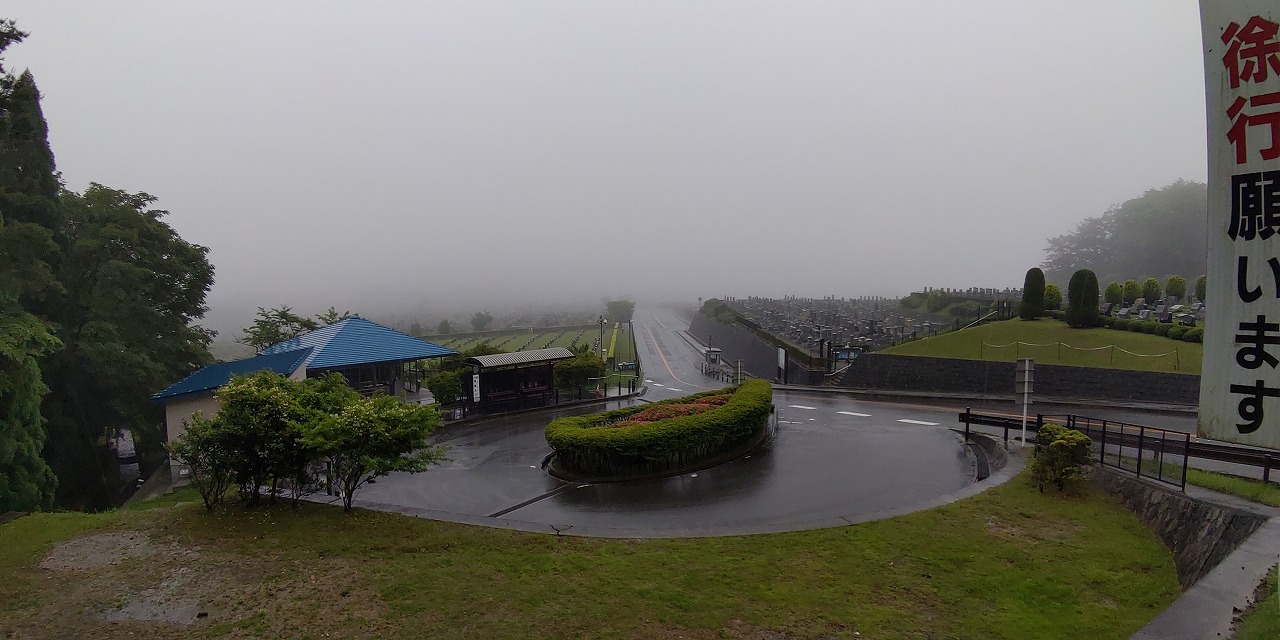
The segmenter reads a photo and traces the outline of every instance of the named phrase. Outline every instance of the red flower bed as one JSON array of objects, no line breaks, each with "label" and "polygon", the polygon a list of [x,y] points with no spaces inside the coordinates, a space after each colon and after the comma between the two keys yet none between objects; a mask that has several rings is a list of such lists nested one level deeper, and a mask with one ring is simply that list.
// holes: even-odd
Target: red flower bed
[{"label": "red flower bed", "polygon": [[698,414],[727,403],[731,396],[726,394],[724,395],[705,396],[686,404],[666,404],[653,406],[631,416],[627,419],[608,425],[612,427],[622,427],[648,423],[668,418]]}]

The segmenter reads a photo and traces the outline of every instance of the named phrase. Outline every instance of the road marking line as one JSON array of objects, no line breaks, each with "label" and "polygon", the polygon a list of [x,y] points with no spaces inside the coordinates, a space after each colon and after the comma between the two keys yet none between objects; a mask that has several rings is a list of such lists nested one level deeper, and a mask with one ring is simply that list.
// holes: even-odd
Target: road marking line
[{"label": "road marking line", "polygon": [[792,404],[794,405],[790,405],[789,404],[790,408],[794,408],[806,410],[816,410],[816,408],[811,406],[797,405]]},{"label": "road marking line", "polygon": [[660,387],[665,386],[661,383],[651,383],[655,386]]},{"label": "road marking line", "polygon": [[836,413],[843,415],[853,416],[860,417],[871,417],[870,414],[861,413],[846,411],[837,411]]},{"label": "road marking line", "polygon": [[651,379],[644,379],[644,382],[647,383],[653,383],[653,380]]},{"label": "road marking line", "polygon": [[682,392],[682,390],[675,388],[671,387],[667,387],[667,390],[677,392]]},{"label": "road marking line", "polygon": [[900,419],[896,422],[911,424],[929,426],[936,426],[940,423],[932,422],[922,421],[906,419]]}]

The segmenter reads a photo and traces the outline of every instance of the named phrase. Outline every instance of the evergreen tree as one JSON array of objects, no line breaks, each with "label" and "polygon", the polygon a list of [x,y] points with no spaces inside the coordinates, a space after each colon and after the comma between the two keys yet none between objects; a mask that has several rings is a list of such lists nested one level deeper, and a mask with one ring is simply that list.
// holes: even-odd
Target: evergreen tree
[{"label": "evergreen tree", "polygon": [[1080,269],[1072,277],[1068,286],[1068,306],[1066,314],[1066,320],[1070,327],[1079,328],[1096,326],[1098,317],[1098,283],[1096,275],[1090,269]]},{"label": "evergreen tree", "polygon": [[1113,304],[1118,304],[1122,302],[1124,297],[1123,287],[1120,283],[1112,281],[1106,288],[1104,296],[1105,302]]},{"label": "evergreen tree", "polygon": [[1185,279],[1177,275],[1173,275],[1168,278],[1166,283],[1165,290],[1166,295],[1176,297],[1180,299],[1186,295],[1186,283]]},{"label": "evergreen tree", "polygon": [[1136,301],[1141,295],[1141,290],[1137,281],[1133,279],[1125,280],[1123,287],[1123,301],[1126,305],[1130,305]]},{"label": "evergreen tree", "polygon": [[1194,287],[1194,294],[1197,300],[1201,302],[1205,301],[1207,282],[1207,276],[1203,275],[1197,277]]},{"label": "evergreen tree", "polygon": [[92,184],[82,195],[64,191],[61,204],[69,221],[63,232],[58,275],[66,290],[54,317],[65,349],[48,357],[43,366],[50,391],[44,406],[50,437],[45,457],[59,477],[58,502],[72,508],[103,508],[116,502],[116,481],[106,445],[120,430],[131,430],[141,455],[161,450],[162,409],[149,402],[150,395],[213,360],[207,349],[213,333],[194,323],[204,315],[204,298],[213,281],[213,269],[207,259],[207,248],[186,242],[162,219],[168,212],[149,208],[156,199],[145,193],[130,193]]},{"label": "evergreen tree", "polygon": [[1027,271],[1024,280],[1023,295],[1019,311],[1019,315],[1022,320],[1033,320],[1043,314],[1045,306],[1045,288],[1044,275],[1041,269],[1033,267]]},{"label": "evergreen tree", "polygon": [[[52,507],[57,479],[41,455],[47,439],[40,405],[47,391],[38,360],[60,346],[43,320],[25,310],[58,289],[49,262],[58,251],[50,230],[39,222],[52,218],[53,202],[58,186],[48,146],[44,141],[43,122],[37,99],[32,114],[32,96],[39,96],[29,73],[16,80],[0,66],[0,512],[46,509]],[[9,20],[0,20],[0,53],[26,36]]]},{"label": "evergreen tree", "polygon": [[1147,304],[1156,304],[1161,298],[1161,286],[1159,280],[1153,277],[1147,277],[1142,284],[1142,289],[1143,297]]}]

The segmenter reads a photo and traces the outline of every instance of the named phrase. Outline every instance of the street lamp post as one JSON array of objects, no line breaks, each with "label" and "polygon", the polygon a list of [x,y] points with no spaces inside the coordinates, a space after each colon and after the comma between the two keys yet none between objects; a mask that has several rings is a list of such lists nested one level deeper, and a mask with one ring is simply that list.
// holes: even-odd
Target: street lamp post
[{"label": "street lamp post", "polygon": [[605,347],[603,343],[603,332],[605,320],[603,316],[604,315],[600,315],[598,320],[600,328],[600,332],[599,345],[602,360],[606,360],[605,353]]}]

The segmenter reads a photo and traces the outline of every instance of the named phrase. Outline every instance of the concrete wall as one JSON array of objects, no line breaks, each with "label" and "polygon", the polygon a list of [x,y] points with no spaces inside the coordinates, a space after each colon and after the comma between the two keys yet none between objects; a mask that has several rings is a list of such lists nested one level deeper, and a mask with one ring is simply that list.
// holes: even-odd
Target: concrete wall
[{"label": "concrete wall", "polygon": [[[744,370],[756,377],[772,381],[777,380],[777,347],[762,340],[749,331],[740,327],[721,323],[699,313],[691,319],[689,333],[704,344],[711,335],[712,346],[722,349],[722,358],[731,363],[742,360]],[[812,371],[789,359],[787,365],[787,382],[794,384],[821,384],[824,379],[824,371]]]},{"label": "concrete wall", "polygon": [[[846,388],[1014,396],[1015,363],[867,353],[854,360],[840,384]],[[1191,405],[1198,402],[1200,377],[1196,375],[1036,364],[1035,394],[1043,397],[1124,400]],[[722,348],[722,357],[731,362],[741,359],[745,370],[757,377],[773,381],[777,376],[777,349],[745,329],[718,322],[701,314],[694,314],[689,332],[703,343],[711,336],[712,346]],[[788,359],[787,383],[821,385],[825,379],[824,372],[809,370]]]},{"label": "concrete wall", "polygon": [[[1014,395],[1015,363],[868,353],[855,360],[841,382],[844,387],[912,391]],[[1200,377],[1196,375],[1036,364],[1035,392],[1037,396],[1071,398],[1126,400],[1194,405],[1198,399]]]},{"label": "concrete wall", "polygon": [[[220,410],[220,404],[214,396],[213,391],[209,390],[177,397],[169,401],[165,407],[166,442],[174,442],[185,430],[185,423],[196,413],[200,413],[207,418],[213,417]],[[173,462],[170,466],[171,481],[173,486],[185,485],[188,481],[189,469],[184,465]]]},{"label": "concrete wall", "polygon": [[1093,476],[1095,484],[1118,498],[1148,527],[1152,529],[1173,554],[1179,580],[1184,589],[1192,585],[1215,567],[1266,521],[1267,517],[1195,499],[1173,489],[1140,480],[1131,474],[1108,468],[1097,468]]}]

